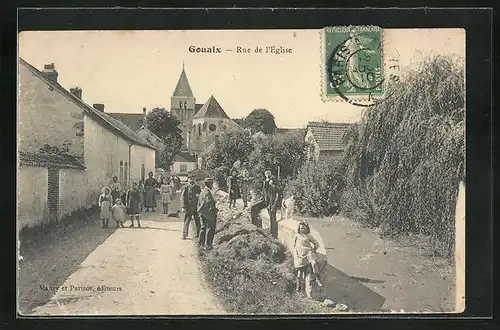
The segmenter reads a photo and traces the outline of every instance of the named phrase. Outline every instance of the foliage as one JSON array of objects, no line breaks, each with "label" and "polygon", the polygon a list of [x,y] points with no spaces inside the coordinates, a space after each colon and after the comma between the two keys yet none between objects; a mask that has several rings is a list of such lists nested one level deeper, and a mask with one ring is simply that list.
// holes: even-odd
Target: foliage
[{"label": "foliage", "polygon": [[41,148],[39,149],[40,153],[50,154],[57,155],[68,155],[69,153],[69,149],[71,145],[71,141],[64,141],[61,146],[62,147],[53,146],[46,144]]},{"label": "foliage", "polygon": [[216,146],[210,153],[207,158],[206,164],[207,168],[211,169],[215,180],[221,189],[225,189],[225,179],[234,163],[237,159],[244,163],[248,160],[248,156],[252,151],[254,147],[251,138],[247,132],[234,131],[230,131],[222,134],[215,142]]},{"label": "foliage", "polygon": [[163,108],[154,108],[151,112],[146,115],[147,123],[147,128],[161,139],[165,145],[165,149],[156,158],[156,167],[164,168],[167,169],[173,162],[174,157],[180,152],[182,145],[182,140],[181,131],[178,127],[180,123],[179,120],[168,111]]},{"label": "foliage", "polygon": [[296,178],[287,183],[285,192],[287,196],[294,195],[296,206],[300,212],[313,216],[327,216],[335,214],[339,212],[341,194],[343,189],[344,182],[344,178],[340,168],[339,159],[333,158],[321,158],[316,162],[306,162],[301,168]]},{"label": "foliage", "polygon": [[242,127],[244,126],[244,122],[245,118],[235,118],[233,119],[232,119],[235,123]]},{"label": "foliage", "polygon": [[277,129],[276,123],[275,125],[274,115],[266,109],[255,109],[244,119],[243,126],[245,128],[250,128],[252,134],[261,131],[266,134],[274,134]]},{"label": "foliage", "polygon": [[346,190],[342,197],[342,210],[348,216],[368,224],[381,227],[383,233],[395,235],[413,232],[428,235],[436,251],[449,256],[453,254],[454,240],[454,215],[459,183],[464,180],[465,166],[465,121],[464,68],[446,56],[435,56],[429,58],[390,89],[391,97],[366,111],[360,123],[350,131],[343,165],[346,175]]},{"label": "foliage", "polygon": [[306,142],[299,134],[291,133],[280,135],[272,135],[256,140],[254,151],[249,155],[249,168],[252,176],[257,177],[262,176],[265,170],[269,167],[276,176],[279,168],[280,172],[280,180],[283,182],[291,178],[296,175],[298,171],[305,161],[306,157]]}]

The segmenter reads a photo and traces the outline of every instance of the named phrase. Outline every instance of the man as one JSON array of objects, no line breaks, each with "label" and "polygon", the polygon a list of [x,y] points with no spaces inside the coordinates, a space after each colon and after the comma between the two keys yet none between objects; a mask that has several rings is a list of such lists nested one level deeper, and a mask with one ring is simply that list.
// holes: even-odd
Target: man
[{"label": "man", "polygon": [[204,187],[201,192],[199,198],[197,212],[199,213],[201,220],[201,226],[199,236],[199,247],[202,248],[211,249],[216,227],[217,213],[217,209],[215,205],[215,200],[213,197],[211,190],[213,186],[213,180],[210,178],[206,178],[204,181]]},{"label": "man", "polygon": [[266,207],[269,206],[269,196],[270,186],[269,184],[270,180],[274,178],[270,169],[266,169],[264,173],[265,177],[265,179],[263,183],[262,191],[264,196],[265,204],[266,202]]},{"label": "man", "polygon": [[201,192],[200,186],[195,182],[195,178],[191,176],[189,179],[189,183],[182,189],[181,194],[181,201],[182,209],[185,214],[184,218],[183,239],[187,238],[189,230],[189,226],[193,217],[194,217],[196,231],[195,236],[198,237],[200,229],[200,222],[199,217],[197,211],[198,201],[198,197]]},{"label": "man", "polygon": [[248,189],[249,183],[251,179],[245,163],[241,166],[240,174],[241,184],[241,196],[244,204],[244,208],[247,208],[248,204],[247,199],[248,201],[248,193],[249,193]]},{"label": "man", "polygon": [[267,206],[270,219],[270,226],[271,234],[274,238],[278,238],[278,229],[276,213],[277,213],[277,209],[281,204],[281,192],[279,188],[278,184],[275,178],[273,178],[268,181],[269,187],[267,194]]}]

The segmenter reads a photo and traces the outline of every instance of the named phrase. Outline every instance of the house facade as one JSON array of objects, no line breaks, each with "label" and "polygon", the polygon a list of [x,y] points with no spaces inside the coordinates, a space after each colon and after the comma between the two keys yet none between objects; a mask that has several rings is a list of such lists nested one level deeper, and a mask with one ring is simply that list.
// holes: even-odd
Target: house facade
[{"label": "house facade", "polygon": [[195,157],[188,152],[181,152],[174,157],[173,163],[170,167],[170,172],[172,175],[185,176],[189,174],[189,172],[197,168],[197,161]]},{"label": "house facade", "polygon": [[129,187],[132,180],[139,180],[143,173],[155,170],[155,148],[142,137],[122,123],[107,115],[102,104],[89,105],[82,101],[82,89],[72,88],[69,92],[58,83],[58,74],[53,64],[46,65],[42,72],[20,58],[19,66],[18,133],[18,228],[31,227],[60,218],[76,210],[89,207],[96,204],[102,187],[109,184],[113,176],[117,176],[124,188]]},{"label": "house facade", "polygon": [[337,157],[341,156],[344,150],[345,146],[344,136],[347,130],[352,125],[348,123],[311,122],[309,122],[307,126],[307,132],[305,135],[305,140],[308,144],[307,157],[310,160],[316,161],[326,157]]}]

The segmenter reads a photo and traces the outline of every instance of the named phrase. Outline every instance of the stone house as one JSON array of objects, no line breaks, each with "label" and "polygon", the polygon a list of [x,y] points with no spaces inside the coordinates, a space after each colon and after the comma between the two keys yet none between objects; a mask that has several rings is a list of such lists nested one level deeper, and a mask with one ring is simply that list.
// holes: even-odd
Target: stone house
[{"label": "stone house", "polygon": [[82,100],[82,91],[79,87],[67,90],[58,83],[58,74],[53,64],[45,65],[44,71],[40,71],[20,58],[18,77],[19,86],[18,109],[18,170],[17,174],[18,192],[18,229],[39,225],[52,220],[56,220],[76,210],[89,207],[96,204],[102,187],[109,184],[113,176],[117,176],[124,188],[129,187],[132,180],[139,180],[144,172],[155,170],[155,148],[142,137],[119,121],[105,114],[103,104],[89,105]]},{"label": "stone house", "polygon": [[313,160],[316,161],[324,157],[337,157],[341,155],[344,150],[345,146],[344,136],[347,130],[352,125],[348,123],[311,122],[309,122],[307,126],[307,132],[305,135],[305,140],[309,145],[307,152],[309,160]]},{"label": "stone house", "polygon": [[173,163],[170,167],[170,172],[172,175],[185,176],[189,174],[193,170],[197,168],[197,161],[195,157],[188,152],[183,151],[185,152],[181,152],[174,157]]}]

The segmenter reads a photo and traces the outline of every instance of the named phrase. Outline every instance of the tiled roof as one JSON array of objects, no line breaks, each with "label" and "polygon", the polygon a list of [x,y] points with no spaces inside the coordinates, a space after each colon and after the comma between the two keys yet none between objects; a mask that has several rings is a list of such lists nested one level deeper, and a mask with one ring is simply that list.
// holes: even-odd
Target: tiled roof
[{"label": "tiled roof", "polygon": [[173,94],[173,96],[182,96],[193,97],[193,94],[186,75],[184,67],[180,76]]},{"label": "tiled roof", "polygon": [[135,131],[136,131],[142,127],[143,123],[144,115],[140,113],[106,113],[110,116],[120,121]]},{"label": "tiled roof", "polygon": [[196,162],[196,158],[193,156],[188,152],[180,152],[179,154],[175,155],[174,160],[174,162]]},{"label": "tiled roof", "polygon": [[26,66],[31,71],[50,86],[54,87],[56,89],[79,106],[81,107],[83,111],[94,119],[101,122],[104,126],[120,135],[127,140],[139,145],[152,149],[156,149],[143,138],[137,134],[129,127],[120,121],[112,117],[105,113],[98,110],[87,104],[65,89],[57,82],[48,81],[40,71],[27,62],[20,58],[20,63]]},{"label": "tiled roof", "polygon": [[344,123],[313,122],[309,122],[308,127],[318,145],[320,150],[343,150],[345,146],[344,139],[344,135],[347,130],[352,124]]},{"label": "tiled roof", "polygon": [[193,118],[215,117],[225,118],[230,119],[217,101],[213,96],[210,96],[210,97],[207,101],[201,108],[194,116]]},{"label": "tiled roof", "polygon": [[20,165],[26,166],[49,167],[65,168],[80,169],[85,169],[85,167],[80,160],[73,156],[69,155],[48,154],[44,153],[39,153],[27,152],[19,151],[19,161]]}]

